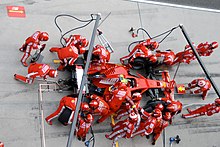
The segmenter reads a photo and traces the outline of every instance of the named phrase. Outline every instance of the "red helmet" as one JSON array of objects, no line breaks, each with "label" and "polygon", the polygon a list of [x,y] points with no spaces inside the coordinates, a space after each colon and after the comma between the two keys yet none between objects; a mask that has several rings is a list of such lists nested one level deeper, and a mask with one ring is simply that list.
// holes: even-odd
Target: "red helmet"
[{"label": "red helmet", "polygon": [[144,43],[147,48],[153,51],[154,50],[158,48],[159,47],[159,43],[155,41],[151,41],[151,39],[147,39]]},{"label": "red helmet", "polygon": [[171,119],[171,113],[169,112],[165,112],[164,116],[163,114],[163,118],[166,122],[167,121]]},{"label": "red helmet", "polygon": [[151,48],[149,49],[153,50],[157,49],[159,47],[159,43],[155,41],[151,43]]},{"label": "red helmet", "polygon": [[215,99],[215,104],[220,105],[220,98],[216,98],[218,99]]},{"label": "red helmet", "polygon": [[206,84],[205,80],[202,79],[198,81],[198,86],[200,87],[204,87]]},{"label": "red helmet", "polygon": [[162,114],[161,110],[157,109],[154,109],[153,112],[153,116],[156,117],[161,117],[162,115]]},{"label": "red helmet", "polygon": [[135,122],[139,119],[138,118],[137,114],[133,111],[129,114],[129,119],[131,122]]},{"label": "red helmet", "polygon": [[82,47],[80,47],[79,50],[79,54],[84,54],[86,52],[86,48]]},{"label": "red helmet", "polygon": [[90,123],[92,122],[94,118],[93,118],[92,114],[88,114],[85,119],[85,122]]},{"label": "red helmet", "polygon": [[100,55],[101,51],[102,50],[100,49],[104,47],[98,44],[93,48],[93,54],[96,55]]},{"label": "red helmet", "polygon": [[48,72],[49,77],[54,78],[58,76],[58,74],[57,70],[53,69],[50,69],[49,74]]},{"label": "red helmet", "polygon": [[82,38],[80,44],[82,47],[87,47],[89,43],[87,39],[83,37]]},{"label": "red helmet", "polygon": [[89,111],[90,109],[89,105],[85,102],[82,102],[81,105],[81,110],[84,111]]},{"label": "red helmet", "polygon": [[218,42],[213,42],[210,44],[212,49],[214,49],[218,47]]},{"label": "red helmet", "polygon": [[93,48],[93,50],[92,54],[95,58],[100,59],[100,55],[102,54],[102,48],[104,48],[104,47],[98,44]]},{"label": "red helmet", "polygon": [[161,104],[157,104],[155,107],[155,109],[159,109],[161,112],[164,108],[165,107]]},{"label": "red helmet", "polygon": [[97,100],[92,100],[89,104],[90,108],[95,109],[97,108],[99,104]]},{"label": "red helmet", "polygon": [[179,101],[172,101],[171,103],[167,105],[166,109],[170,111],[171,112],[181,111],[182,109],[182,103]]},{"label": "red helmet", "polygon": [[49,38],[49,36],[47,32],[41,32],[40,37],[39,35],[39,40],[42,41],[47,41]]},{"label": "red helmet", "polygon": [[175,112],[176,110],[174,105],[172,104],[174,103],[171,103],[167,105],[166,109],[170,111],[171,112]]},{"label": "red helmet", "polygon": [[132,99],[134,101],[139,101],[143,98],[142,97],[141,93],[137,92],[135,92],[134,94],[133,92]]}]

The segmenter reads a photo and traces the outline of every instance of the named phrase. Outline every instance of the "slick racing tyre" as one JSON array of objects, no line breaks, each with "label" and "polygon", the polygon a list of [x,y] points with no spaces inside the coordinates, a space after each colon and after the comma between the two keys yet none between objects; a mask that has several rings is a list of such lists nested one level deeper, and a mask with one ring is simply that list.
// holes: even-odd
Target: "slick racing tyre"
[{"label": "slick racing tyre", "polygon": [[133,60],[135,61],[134,62],[130,62],[130,64],[134,70],[140,70],[144,68],[145,66],[145,59],[143,58],[137,58]]},{"label": "slick racing tyre", "polygon": [[58,119],[59,122],[66,126],[67,124],[68,126],[68,123],[70,116],[72,112],[72,110],[66,107],[65,108],[59,116]]}]

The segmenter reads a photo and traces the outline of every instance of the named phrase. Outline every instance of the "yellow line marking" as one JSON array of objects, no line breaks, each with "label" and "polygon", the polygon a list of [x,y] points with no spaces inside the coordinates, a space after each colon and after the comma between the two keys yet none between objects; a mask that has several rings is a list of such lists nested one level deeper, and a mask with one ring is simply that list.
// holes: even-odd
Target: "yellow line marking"
[{"label": "yellow line marking", "polygon": [[24,11],[20,10],[22,11],[12,10],[8,10],[8,12],[13,13],[24,13]]},{"label": "yellow line marking", "polygon": [[53,62],[55,64],[59,64],[61,61],[58,59],[54,59]]}]

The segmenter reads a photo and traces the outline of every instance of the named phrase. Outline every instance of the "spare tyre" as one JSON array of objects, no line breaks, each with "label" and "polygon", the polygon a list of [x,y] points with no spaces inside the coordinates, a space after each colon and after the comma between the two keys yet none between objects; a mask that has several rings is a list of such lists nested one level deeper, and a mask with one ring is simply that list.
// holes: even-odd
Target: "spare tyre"
[{"label": "spare tyre", "polygon": [[61,114],[59,115],[58,120],[59,122],[66,126],[67,124],[68,126],[68,122],[72,112],[72,110],[66,107],[65,107]]}]

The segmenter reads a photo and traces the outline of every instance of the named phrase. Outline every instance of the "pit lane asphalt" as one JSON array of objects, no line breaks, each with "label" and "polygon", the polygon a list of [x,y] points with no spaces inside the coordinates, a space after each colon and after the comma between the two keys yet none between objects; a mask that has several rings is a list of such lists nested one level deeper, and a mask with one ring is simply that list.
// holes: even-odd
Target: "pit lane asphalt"
[{"label": "pit lane asphalt", "polygon": [[[0,65],[1,75],[0,84],[1,89],[0,92],[0,117],[1,121],[0,126],[0,141],[3,141],[7,147],[37,147],[41,146],[39,113],[38,98],[38,85],[41,81],[37,81],[32,85],[26,85],[13,79],[14,72],[26,75],[28,69],[23,67],[19,61],[22,56],[18,49],[26,38],[37,30],[47,31],[50,36],[46,49],[43,53],[44,58],[42,62],[51,64],[54,67],[58,67],[51,61],[57,57],[48,51],[50,47],[60,46],[59,40],[60,35],[53,21],[56,15],[63,13],[70,14],[82,18],[88,19],[91,13],[101,13],[103,18],[111,12],[111,14],[100,27],[103,32],[114,48],[116,52],[112,55],[111,62],[119,63],[119,58],[128,54],[127,49],[128,45],[132,42],[142,38],[143,34],[138,38],[132,38],[128,31],[132,27],[136,28],[143,27],[153,36],[172,28],[180,24],[183,24],[191,38],[196,44],[206,41],[219,41],[220,30],[218,26],[220,25],[219,14],[215,13],[183,9],[124,1],[114,0],[109,1],[105,0],[96,0],[78,1],[70,4],[69,0],[36,0],[15,1],[13,0],[2,0],[0,3],[0,16],[1,20],[0,31],[1,36],[0,41]],[[219,113],[211,117],[203,117],[196,119],[183,120],[179,115],[175,117],[173,124],[166,129],[165,138],[165,146],[169,147],[169,137],[179,135],[182,140],[180,144],[172,146],[184,147],[188,146],[213,147],[218,147],[220,144],[219,137]],[[45,124],[46,142],[46,147],[62,147],[66,146],[70,126],[64,127],[55,120],[52,126]],[[191,65],[181,64],[180,68],[175,79],[177,83],[187,83],[199,76],[203,77],[204,75],[201,69],[198,65],[197,61],[193,61]],[[186,43],[180,30],[176,29],[160,46],[160,50],[164,50],[170,48],[176,52],[182,51]],[[59,92],[44,92],[43,96],[45,101],[43,105],[45,117],[56,109],[60,99],[71,92],[57,93]],[[210,73],[214,75],[213,77],[218,87],[220,87],[219,71],[220,63],[219,57],[220,53],[218,48],[211,57],[202,58]],[[93,126],[96,140],[95,146],[111,146],[111,142],[104,137],[104,131],[109,131],[109,120],[101,124]],[[185,105],[195,103],[207,103],[212,102],[217,96],[212,88],[206,100],[202,101],[200,97],[188,95],[182,96],[177,94],[175,98],[179,100]],[[151,146],[150,142],[143,137],[136,137],[133,139],[123,139],[119,141],[119,147]],[[26,18],[13,18],[7,16],[6,5],[25,6]],[[60,23],[65,31],[79,25],[76,21],[64,19]],[[76,31],[90,39],[93,26],[92,24],[86,28]],[[162,135],[154,147],[159,147],[163,146],[163,139]],[[69,74],[65,72],[59,72],[59,78],[66,78]],[[81,142],[74,140],[74,146],[85,146]],[[176,69],[176,66],[169,68],[172,77]],[[143,105],[147,100],[142,100]],[[195,109],[196,105],[191,107]],[[184,108],[183,113],[186,112]]]},{"label": "pit lane asphalt", "polygon": [[[220,1],[216,0],[209,1],[203,0],[183,0],[185,1],[179,0],[152,0],[150,1],[157,2],[172,4],[181,5],[185,6],[198,7],[202,8],[215,9],[220,10]],[[148,0],[144,0],[146,1]]]}]

